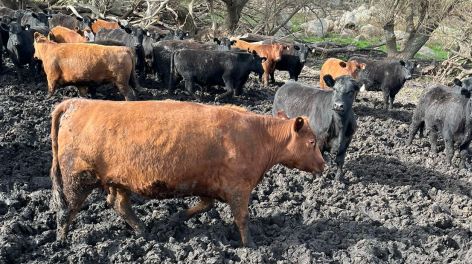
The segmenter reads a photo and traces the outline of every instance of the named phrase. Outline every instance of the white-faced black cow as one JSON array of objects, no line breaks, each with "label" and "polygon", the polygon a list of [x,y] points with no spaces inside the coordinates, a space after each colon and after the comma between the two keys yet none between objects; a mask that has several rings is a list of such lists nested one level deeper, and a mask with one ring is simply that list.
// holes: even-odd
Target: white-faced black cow
[{"label": "white-faced black cow", "polygon": [[[289,73],[290,79],[297,81],[300,74],[303,68],[309,53],[310,49],[306,44],[296,43],[286,45],[290,48],[284,50],[282,56],[281,60],[276,62],[275,69],[281,71],[286,71]],[[274,73],[271,73],[270,76],[272,82],[275,82]]]},{"label": "white-faced black cow", "polygon": [[403,86],[406,81],[411,79],[414,69],[417,65],[416,62],[399,60],[391,61],[385,61],[373,60],[357,57],[353,57],[348,61],[355,60],[358,62],[366,64],[365,69],[360,71],[358,77],[359,82],[364,86],[366,91],[382,91],[384,98],[384,106],[387,110],[393,108],[393,103],[396,95]]},{"label": "white-faced black cow", "polygon": [[325,90],[291,81],[288,82],[278,89],[274,99],[273,108],[273,114],[276,115],[280,112],[284,112],[289,117],[300,115],[308,116],[310,121],[310,125],[319,140],[319,145],[321,152],[330,151],[332,155],[335,155],[335,162],[337,166],[336,179],[342,181],[343,172],[342,170],[347,149],[357,128],[356,118],[352,108],[355,92],[359,91],[359,83],[350,76],[340,76],[334,80],[330,75],[324,75],[324,81],[333,90]]},{"label": "white-faced black cow", "polygon": [[437,151],[437,143],[438,135],[440,132],[445,142],[446,159],[451,166],[454,153],[454,143],[458,142],[461,159],[459,166],[463,169],[467,158],[469,145],[472,138],[472,101],[471,97],[472,87],[472,78],[461,81],[455,80],[456,87],[450,87],[439,85],[435,85],[425,92],[421,97],[414,113],[410,127],[409,136],[407,143],[409,146],[412,142],[414,137],[418,131],[428,130],[431,149],[435,154]]}]

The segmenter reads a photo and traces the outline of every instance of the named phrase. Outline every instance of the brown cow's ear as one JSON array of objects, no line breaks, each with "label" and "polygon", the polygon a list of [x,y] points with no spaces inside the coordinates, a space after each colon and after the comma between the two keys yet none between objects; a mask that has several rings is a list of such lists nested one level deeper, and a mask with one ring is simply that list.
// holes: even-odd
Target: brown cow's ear
[{"label": "brown cow's ear", "polygon": [[47,37],[48,40],[50,41],[54,41],[55,39],[55,35],[54,37],[53,33],[50,32]]},{"label": "brown cow's ear", "polygon": [[340,64],[339,65],[343,68],[344,68],[348,65],[343,61],[342,61],[338,63]]},{"label": "brown cow's ear", "polygon": [[366,66],[366,64],[365,63],[361,63],[360,66],[361,69],[364,70]]},{"label": "brown cow's ear", "polygon": [[294,131],[297,132],[298,132],[303,128],[304,124],[304,119],[302,117],[298,117],[295,119],[294,126]]},{"label": "brown cow's ear", "polygon": [[35,41],[37,42],[43,37],[44,37],[41,33],[37,32],[35,32],[33,36]]},{"label": "brown cow's ear", "polygon": [[289,119],[285,112],[282,110],[283,111],[278,111],[277,113],[277,117],[283,119]]}]

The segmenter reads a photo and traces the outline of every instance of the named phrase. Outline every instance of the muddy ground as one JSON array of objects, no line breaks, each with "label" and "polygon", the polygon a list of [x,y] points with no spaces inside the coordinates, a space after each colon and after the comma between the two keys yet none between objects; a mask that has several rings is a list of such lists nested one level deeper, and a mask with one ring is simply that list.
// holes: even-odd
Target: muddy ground
[{"label": "muddy ground", "polygon": [[[105,193],[98,189],[90,197],[74,222],[66,244],[55,242],[55,214],[49,209],[50,189],[49,171],[51,158],[49,135],[50,123],[49,114],[54,104],[68,97],[77,97],[75,88],[63,88],[51,99],[46,98],[46,82],[33,80],[29,74],[18,81],[12,65],[8,63],[5,72],[0,78],[0,263],[131,263],[397,263],[472,263],[472,172],[446,166],[444,153],[434,154],[430,152],[429,143],[424,139],[416,139],[411,147],[405,146],[410,121],[419,93],[427,84],[411,80],[397,97],[396,108],[389,112],[382,109],[380,93],[372,92],[361,93],[354,107],[359,126],[348,152],[345,168],[348,183],[344,187],[297,170],[291,170],[279,165],[271,169],[253,193],[250,208],[250,230],[257,245],[256,249],[238,248],[239,237],[233,226],[229,206],[219,202],[213,210],[181,224],[168,221],[170,216],[195,202],[194,198],[157,201],[134,197],[134,208],[147,227],[150,239],[138,238],[115,212],[105,206]],[[247,85],[245,94],[233,102],[258,113],[269,114],[274,94],[281,82],[265,90],[253,78]],[[159,83],[148,81],[142,85],[150,88],[139,94],[142,99],[167,99],[191,100],[186,94],[171,95],[159,88]],[[111,88],[104,87],[99,97],[121,100],[120,96]],[[311,71],[304,71],[301,82],[317,83]],[[206,95],[202,100],[213,104],[213,95]],[[277,74],[278,81],[286,80],[287,74]],[[311,62],[310,67],[319,68]]]}]

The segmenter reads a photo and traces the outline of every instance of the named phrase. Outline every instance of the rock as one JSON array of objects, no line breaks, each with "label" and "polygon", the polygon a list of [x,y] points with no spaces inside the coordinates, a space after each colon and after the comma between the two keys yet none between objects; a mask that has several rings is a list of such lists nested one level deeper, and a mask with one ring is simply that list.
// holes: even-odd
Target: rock
[{"label": "rock", "polygon": [[341,37],[342,36],[347,37],[353,37],[358,35],[356,31],[351,29],[345,28],[340,32]]},{"label": "rock", "polygon": [[362,26],[359,31],[359,35],[365,37],[366,39],[370,39],[375,37],[379,37],[383,35],[383,30],[370,24],[369,24]]},{"label": "rock", "polygon": [[325,19],[321,18],[321,19],[312,20],[302,24],[300,28],[304,29],[306,35],[311,36],[324,37],[328,31],[329,27],[328,21]]},{"label": "rock", "polygon": [[357,41],[364,41],[368,39],[366,37],[362,35],[358,35],[355,39]]},{"label": "rock", "polygon": [[434,51],[430,48],[426,46],[423,46],[418,52],[419,55],[429,58],[434,58],[436,55]]},{"label": "rock", "polygon": [[348,11],[344,13],[339,20],[338,27],[338,31],[341,31],[346,28],[351,29],[355,29],[357,24],[357,19],[355,15],[354,11]]},{"label": "rock", "polygon": [[360,5],[357,9],[350,11],[345,12],[340,18],[336,24],[337,24],[336,31],[340,32],[341,31],[345,28],[353,29],[357,29],[364,25],[365,25],[369,24],[372,20],[372,16],[375,12],[375,7],[368,8],[364,5]]},{"label": "rock", "polygon": [[354,10],[358,25],[361,26],[369,24],[372,20],[373,14],[375,14],[376,11],[374,6],[368,8],[364,5],[361,5],[360,7],[355,10]]}]

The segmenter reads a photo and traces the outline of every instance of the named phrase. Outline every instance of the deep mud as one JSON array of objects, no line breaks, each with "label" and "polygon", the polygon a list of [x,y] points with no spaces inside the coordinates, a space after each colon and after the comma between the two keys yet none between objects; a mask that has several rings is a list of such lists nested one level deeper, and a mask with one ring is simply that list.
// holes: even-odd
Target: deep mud
[{"label": "deep mud", "polygon": [[[389,112],[382,109],[381,94],[373,92],[361,93],[354,107],[359,126],[348,152],[345,168],[348,184],[342,186],[297,170],[291,170],[279,165],[272,168],[254,191],[250,208],[250,229],[257,245],[256,249],[238,248],[239,237],[232,223],[232,216],[227,205],[220,203],[212,210],[181,224],[175,224],[168,220],[170,216],[194,203],[196,199],[148,200],[134,197],[134,208],[147,227],[149,239],[137,237],[115,212],[105,206],[105,193],[100,190],[95,191],[89,198],[74,222],[66,244],[55,242],[55,216],[49,208],[50,190],[49,170],[51,157],[49,136],[50,122],[49,114],[54,104],[68,97],[77,97],[74,87],[62,89],[49,100],[46,96],[46,85],[44,81],[24,80],[18,81],[10,63],[0,79],[0,263],[105,263],[109,262],[166,263],[427,263],[439,262],[472,263],[472,172],[446,166],[444,153],[431,154],[427,140],[417,138],[412,146],[405,147],[409,124],[419,92],[426,85],[411,80],[397,97],[396,109]],[[256,80],[250,80],[245,94],[233,102],[256,112],[269,114],[276,86],[262,90]],[[165,90],[147,89],[139,95],[143,99],[167,99],[191,100],[185,94],[169,95]],[[109,98],[120,100],[120,96],[110,88],[103,93]],[[305,72],[301,78],[302,82],[317,82]],[[159,83],[147,81],[142,86],[157,88]],[[212,104],[214,96],[206,95],[202,100]],[[280,81],[288,76],[283,74],[277,76]],[[458,164],[457,153],[454,162]]]}]

